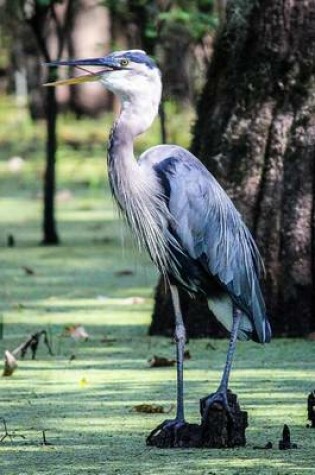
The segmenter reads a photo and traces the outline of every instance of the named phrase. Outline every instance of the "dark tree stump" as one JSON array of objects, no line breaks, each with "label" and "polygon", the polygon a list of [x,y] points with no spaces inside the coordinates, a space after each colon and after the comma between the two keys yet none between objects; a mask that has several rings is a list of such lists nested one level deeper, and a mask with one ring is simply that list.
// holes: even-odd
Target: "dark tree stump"
[{"label": "dark tree stump", "polygon": [[291,442],[291,437],[290,430],[287,424],[284,424],[283,428],[282,437],[282,438],[279,442],[278,446],[279,450],[286,450],[297,449],[297,444]]},{"label": "dark tree stump", "polygon": [[[230,391],[228,391],[228,400],[231,410],[232,418],[220,403],[214,403],[212,407],[208,410],[208,413],[205,419],[202,423],[202,446],[209,448],[221,448],[241,446],[245,446],[246,442],[245,431],[248,425],[248,421],[247,412],[241,410],[237,398],[237,396]],[[203,404],[203,400],[201,400],[201,415],[203,416],[205,409]]]},{"label": "dark tree stump", "polygon": [[[176,431],[166,428],[164,423],[160,424],[157,428],[152,431],[145,441],[147,445],[159,448],[229,448],[239,446],[245,446],[246,442],[245,431],[248,425],[247,412],[241,411],[236,395],[229,391],[228,394],[228,401],[231,409],[233,420],[224,408],[218,403],[214,403],[208,412],[206,419],[202,421],[201,425],[187,423],[181,427]],[[204,413],[204,407],[201,407],[201,413]]]},{"label": "dark tree stump", "polygon": [[201,437],[202,433],[201,427],[197,424],[192,424],[186,423],[183,427],[179,428],[176,432],[172,430],[164,428],[162,424],[152,431],[145,441],[148,446],[154,446],[158,448],[194,448],[202,446],[202,441]]},{"label": "dark tree stump", "polygon": [[315,390],[309,394],[308,399],[308,419],[311,423],[311,427],[314,428],[315,428]]}]

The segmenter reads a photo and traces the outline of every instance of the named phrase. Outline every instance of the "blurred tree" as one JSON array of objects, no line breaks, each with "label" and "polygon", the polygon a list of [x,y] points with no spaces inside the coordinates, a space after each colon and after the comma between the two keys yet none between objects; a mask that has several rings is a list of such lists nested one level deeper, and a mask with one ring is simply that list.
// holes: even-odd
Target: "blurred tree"
[{"label": "blurred tree", "polygon": [[225,12],[226,10],[227,0],[215,0],[215,8],[219,18],[220,23],[223,23],[225,19]]},{"label": "blurred tree", "polygon": [[111,16],[113,49],[119,49],[125,46],[127,49],[136,48],[142,48],[149,54],[156,57],[163,74],[163,98],[160,106],[161,136],[162,143],[167,143],[167,130],[164,103],[166,98],[171,99],[184,106],[192,103],[200,92],[210,54],[208,36],[212,34],[218,23],[219,3],[226,0],[198,0],[194,2],[187,0],[103,0],[103,4],[109,9]]},{"label": "blurred tree", "polygon": [[[7,0],[3,7],[8,18],[12,18],[15,23],[19,21],[24,22],[30,27],[36,42],[40,56],[46,62],[60,59],[70,30],[69,27],[73,14],[74,0]],[[46,164],[44,178],[44,199],[43,222],[43,238],[42,243],[45,245],[54,245],[59,243],[59,239],[55,219],[55,177],[56,173],[55,171],[57,144],[56,127],[57,117],[57,110],[56,93],[55,88],[47,88],[46,93],[46,102],[45,107],[47,126],[46,155]],[[48,71],[48,83],[57,79],[57,68],[51,67]],[[63,23],[56,8],[57,4],[64,5]],[[52,45],[49,41],[49,33],[54,30],[55,39]]]},{"label": "blurred tree", "polygon": [[[64,56],[68,58],[77,58],[105,56],[110,51],[111,37],[111,33],[110,16],[107,8],[104,7],[99,0],[75,0],[73,8],[74,12],[69,31],[67,45]],[[58,103],[70,108],[75,114],[77,118],[87,115],[95,118],[106,110],[111,109],[113,100],[111,95],[107,93],[99,82],[89,83],[88,93],[85,85],[78,85],[70,87],[59,88],[57,95]],[[78,70],[74,70],[72,73],[76,74]]]},{"label": "blurred tree", "polygon": [[[66,0],[66,12],[64,15],[64,24],[61,23],[55,8],[57,3],[64,3],[63,0],[20,0],[23,8],[24,19],[30,27],[36,39],[40,53],[46,62],[57,60],[61,58],[64,46],[69,29],[69,24],[72,18],[73,0]],[[47,88],[46,95],[46,109],[47,131],[46,154],[46,165],[44,177],[44,205],[43,228],[43,239],[42,243],[45,245],[55,245],[59,243],[59,237],[57,232],[55,216],[56,160],[57,144],[56,123],[57,125],[57,109],[56,92],[55,88]],[[50,28],[55,29],[56,47],[54,52],[50,51],[48,40],[48,33]],[[57,77],[57,68],[49,68],[47,82],[55,81]]]},{"label": "blurred tree", "polygon": [[[235,0],[228,2],[224,27],[217,40],[205,87],[198,105],[192,150],[208,167],[233,199],[255,236],[266,264],[266,283],[265,294],[274,333],[278,335],[303,336],[315,330],[315,294],[314,290],[315,272],[315,167],[315,0]],[[156,303],[150,333],[155,334],[168,334],[173,326],[172,311],[164,284],[161,280],[157,289]],[[190,303],[186,297],[184,310],[191,335],[199,336],[210,333],[210,318],[204,298]],[[200,312],[198,324],[194,322],[196,311]]]},{"label": "blurred tree", "polygon": [[[14,9],[15,15],[9,17],[12,19],[8,23],[8,15],[0,16],[1,34],[0,38],[5,40],[9,39],[10,47],[6,48],[11,52],[8,74],[10,90],[24,93],[23,100],[20,104],[27,102],[33,120],[45,118],[45,97],[46,93],[42,87],[44,69],[42,63],[42,56],[40,52],[34,35],[30,35],[29,27],[25,21],[17,21],[16,9]],[[104,7],[99,0],[77,0],[72,2],[71,15],[67,20],[65,16],[70,13],[67,9],[68,1],[59,2],[55,4],[56,15],[60,24],[67,23],[67,27],[63,50],[63,57],[93,57],[106,55],[110,48],[110,39],[111,29],[108,9]],[[104,90],[100,83],[90,83],[88,95],[83,84],[70,87],[57,88],[56,95],[58,106],[61,111],[70,109],[79,118],[84,115],[96,117],[106,109],[112,109],[112,98]],[[48,27],[45,38],[48,51],[54,56],[57,42],[55,27]],[[0,0],[0,12],[2,3],[11,4],[6,0]]]},{"label": "blurred tree", "polygon": [[[199,68],[194,53],[195,44],[202,44],[207,34],[212,34],[218,23],[218,17],[215,6],[218,0],[198,0],[194,2],[187,0],[103,0],[105,5],[109,8],[112,18],[112,37],[114,44],[122,29],[126,32],[127,48],[144,48],[148,54],[156,56],[163,72],[164,82],[164,97],[170,97],[182,103],[192,102],[195,97],[196,72]],[[208,53],[203,56],[208,60]]]}]

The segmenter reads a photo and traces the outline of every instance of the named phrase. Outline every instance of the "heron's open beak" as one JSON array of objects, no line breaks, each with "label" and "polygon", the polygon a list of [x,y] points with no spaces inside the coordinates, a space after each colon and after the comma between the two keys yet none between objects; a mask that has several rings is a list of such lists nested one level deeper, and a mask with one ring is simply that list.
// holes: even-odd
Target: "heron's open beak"
[{"label": "heron's open beak", "polygon": [[[70,78],[47,83],[43,84],[45,86],[57,86],[66,85],[81,84],[81,83],[98,81],[103,74],[114,70],[121,69],[118,62],[112,58],[108,57],[103,57],[101,58],[83,59],[63,61],[56,61],[45,64],[48,66],[70,66],[75,67],[86,72],[87,74],[75,77]],[[93,72],[85,68],[88,66],[95,66],[100,67],[103,69]]]}]

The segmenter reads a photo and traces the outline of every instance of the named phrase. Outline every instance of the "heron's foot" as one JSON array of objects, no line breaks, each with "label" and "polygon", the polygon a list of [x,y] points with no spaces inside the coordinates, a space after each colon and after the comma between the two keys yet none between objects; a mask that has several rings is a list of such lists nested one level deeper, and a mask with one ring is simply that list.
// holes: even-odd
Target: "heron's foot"
[{"label": "heron's foot", "polygon": [[233,420],[233,416],[231,408],[228,401],[228,391],[223,389],[219,389],[219,390],[212,394],[201,399],[200,402],[200,410],[203,421],[207,420],[208,415],[209,411],[212,407],[217,407],[221,409],[225,409],[230,418]]},{"label": "heron's foot", "polygon": [[179,447],[181,446],[180,439],[180,434],[187,424],[185,421],[182,421],[175,419],[171,420],[166,420],[157,426],[149,435],[146,440],[146,445],[153,445],[162,448],[168,448]]}]

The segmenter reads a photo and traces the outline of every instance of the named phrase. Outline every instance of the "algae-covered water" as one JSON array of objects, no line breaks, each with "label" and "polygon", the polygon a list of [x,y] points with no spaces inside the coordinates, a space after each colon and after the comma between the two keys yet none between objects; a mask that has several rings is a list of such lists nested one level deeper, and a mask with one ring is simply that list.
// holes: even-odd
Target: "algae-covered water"
[{"label": "algae-covered water", "polygon": [[[36,360],[31,361],[29,353],[11,377],[0,378],[0,417],[5,419],[10,436],[0,442],[0,474],[7,475],[115,475],[178,475],[245,474],[286,475],[315,473],[315,430],[306,428],[307,395],[315,386],[315,341],[297,340],[275,340],[265,347],[250,343],[239,343],[230,387],[239,395],[241,406],[250,415],[246,447],[233,450],[160,450],[146,447],[144,439],[155,426],[175,414],[141,414],[132,410],[136,404],[159,404],[169,409],[175,400],[175,368],[150,368],[147,360],[154,355],[174,358],[174,346],[169,339],[148,337],[147,333],[153,302],[153,292],[157,276],[149,261],[138,255],[125,230],[117,221],[106,182],[103,147],[99,139],[107,130],[100,132],[99,124],[79,123],[63,119],[60,132],[61,140],[58,168],[57,220],[62,242],[60,247],[39,247],[41,236],[41,180],[43,164],[43,126],[29,124],[24,114],[18,115],[11,104],[2,116],[0,166],[0,290],[1,294],[0,313],[3,330],[0,351],[12,350],[34,331],[45,329],[51,339],[54,355],[50,357],[45,346],[40,344]],[[185,363],[186,416],[190,422],[199,422],[199,399],[216,389],[224,362],[227,341],[199,340],[188,343],[192,358]],[[290,426],[292,440],[299,449],[284,452],[277,450],[284,423]],[[90,337],[87,341],[75,341],[67,334],[65,327],[83,324]],[[22,156],[21,168],[13,170],[10,160],[15,155]],[[74,135],[82,141],[74,150],[69,145]],[[274,444],[272,450],[254,449],[270,441]],[[14,236],[15,247],[7,247],[8,235]],[[6,434],[0,420],[0,438]],[[48,444],[43,445],[43,430]],[[143,142],[140,148],[152,144]],[[91,148],[92,140],[98,143]]]}]

